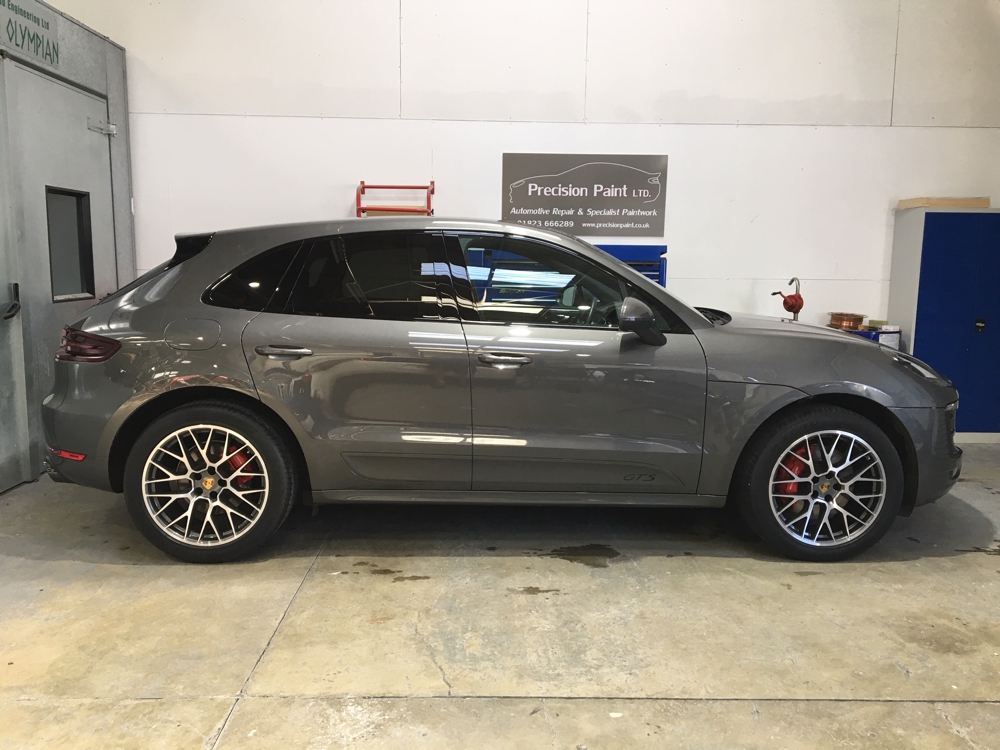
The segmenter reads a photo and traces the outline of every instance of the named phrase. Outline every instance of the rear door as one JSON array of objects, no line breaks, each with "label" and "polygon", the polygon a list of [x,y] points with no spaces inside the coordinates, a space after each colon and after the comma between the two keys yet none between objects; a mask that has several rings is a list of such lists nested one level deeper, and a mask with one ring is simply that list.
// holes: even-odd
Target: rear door
[{"label": "rear door", "polygon": [[474,435],[473,488],[477,490],[685,494],[695,493],[700,470],[706,391],[706,363],[700,344],[679,319],[647,295],[644,299],[657,313],[668,343],[656,348],[618,330],[618,314],[624,294],[642,295],[605,268],[564,248],[518,237],[455,234],[446,238],[464,318],[471,362]]},{"label": "rear door", "polygon": [[300,426],[314,490],[438,489],[467,491],[471,485],[471,416],[469,363],[462,326],[458,320],[441,235],[418,232],[378,232],[319,238],[305,242],[290,273],[287,300],[278,298],[246,327],[242,342],[260,397],[293,418]]}]

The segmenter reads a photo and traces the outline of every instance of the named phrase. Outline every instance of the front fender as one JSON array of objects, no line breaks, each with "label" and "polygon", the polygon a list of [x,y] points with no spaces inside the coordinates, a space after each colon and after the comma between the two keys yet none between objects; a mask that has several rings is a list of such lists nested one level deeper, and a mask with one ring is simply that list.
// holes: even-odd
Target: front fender
[{"label": "front fender", "polygon": [[708,381],[703,459],[698,488],[699,495],[728,495],[733,472],[745,446],[757,429],[769,418],[784,407],[808,397],[807,393],[791,387],[779,385]]}]

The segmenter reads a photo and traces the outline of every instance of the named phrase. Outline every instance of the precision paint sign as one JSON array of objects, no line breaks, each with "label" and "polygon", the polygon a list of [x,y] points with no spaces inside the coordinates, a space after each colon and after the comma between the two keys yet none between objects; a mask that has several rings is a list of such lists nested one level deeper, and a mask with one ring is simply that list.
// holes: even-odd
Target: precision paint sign
[{"label": "precision paint sign", "polygon": [[57,16],[32,0],[0,0],[0,46],[53,67],[59,67],[60,52]]},{"label": "precision paint sign", "polygon": [[591,155],[504,153],[503,158],[503,220],[534,227],[554,229],[578,236],[663,236],[667,159],[666,155]]}]

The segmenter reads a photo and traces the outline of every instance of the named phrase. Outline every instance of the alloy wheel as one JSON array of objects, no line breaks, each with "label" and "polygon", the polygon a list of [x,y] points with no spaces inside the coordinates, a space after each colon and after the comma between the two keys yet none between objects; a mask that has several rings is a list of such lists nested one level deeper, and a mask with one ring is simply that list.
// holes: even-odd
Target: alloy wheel
[{"label": "alloy wheel", "polygon": [[769,495],[771,510],[785,532],[798,541],[813,546],[839,546],[855,540],[870,527],[878,516],[886,498],[886,471],[879,456],[867,442],[858,436],[846,431],[830,430],[808,434],[798,439],[784,451],[771,472],[769,487]]},{"label": "alloy wheel", "polygon": [[200,547],[227,544],[245,535],[259,521],[268,499],[269,487],[267,470],[259,452],[248,439],[233,430],[216,425],[199,424],[174,431],[158,443],[145,462],[142,475],[142,495],[148,515],[164,533],[183,544]]}]

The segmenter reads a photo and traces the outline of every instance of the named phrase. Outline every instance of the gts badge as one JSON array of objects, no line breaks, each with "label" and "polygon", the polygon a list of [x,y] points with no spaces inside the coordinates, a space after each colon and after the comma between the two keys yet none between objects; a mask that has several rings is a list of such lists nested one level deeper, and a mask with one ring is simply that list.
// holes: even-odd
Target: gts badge
[{"label": "gts badge", "polygon": [[655,481],[656,475],[652,474],[636,473],[628,474],[623,477],[624,481],[631,482],[648,482]]}]

